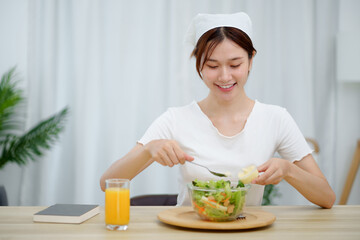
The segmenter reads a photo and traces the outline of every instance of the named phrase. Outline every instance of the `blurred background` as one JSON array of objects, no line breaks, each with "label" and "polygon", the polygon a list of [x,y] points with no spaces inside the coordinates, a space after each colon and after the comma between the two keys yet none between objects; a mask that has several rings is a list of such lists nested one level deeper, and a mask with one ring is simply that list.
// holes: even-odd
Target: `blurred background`
[{"label": "blurred background", "polygon": [[[198,13],[231,13],[243,11],[248,13],[253,23],[253,39],[257,52],[246,88],[249,96],[262,102],[286,107],[306,137],[316,140],[321,150],[314,157],[336,193],[338,202],[343,189],[360,135],[360,82],[358,58],[349,56],[359,43],[351,45],[353,39],[360,36],[360,2],[355,0],[197,0],[0,0],[0,74],[15,66],[22,80],[19,84],[26,98],[26,125],[24,131],[67,106],[70,110],[64,130],[55,146],[42,157],[21,167],[10,162],[0,172],[0,184],[5,186],[10,205],[50,205],[56,203],[93,203],[104,204],[104,195],[99,186],[100,176],[111,164],[129,151],[151,123],[170,106],[180,106],[205,97],[208,91],[196,73],[193,60],[189,58],[191,50],[183,41],[190,21]],[[177,193],[177,167],[167,168],[155,163],[131,181],[131,195],[159,193]],[[310,204],[284,181],[278,185],[279,196],[272,202],[279,205]],[[348,204],[360,204],[360,175],[358,171],[348,200]]]}]

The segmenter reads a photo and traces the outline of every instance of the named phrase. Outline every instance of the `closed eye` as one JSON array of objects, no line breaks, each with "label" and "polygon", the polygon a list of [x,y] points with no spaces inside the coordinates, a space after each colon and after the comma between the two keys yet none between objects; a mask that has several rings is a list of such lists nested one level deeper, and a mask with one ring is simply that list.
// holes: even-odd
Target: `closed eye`
[{"label": "closed eye", "polygon": [[207,66],[212,69],[215,69],[219,66],[214,66],[208,65]]},{"label": "closed eye", "polygon": [[236,65],[231,65],[231,68],[236,68],[240,66],[240,64]]}]

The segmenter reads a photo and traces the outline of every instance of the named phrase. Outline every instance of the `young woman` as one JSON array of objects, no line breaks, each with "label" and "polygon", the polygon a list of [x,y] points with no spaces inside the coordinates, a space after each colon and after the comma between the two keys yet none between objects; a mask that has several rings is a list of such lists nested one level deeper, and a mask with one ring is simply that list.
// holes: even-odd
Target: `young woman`
[{"label": "young woman", "polygon": [[[153,123],[131,151],[123,157],[111,165],[101,178],[100,184],[103,191],[107,178],[123,178],[132,179],[144,169],[154,162],[171,167],[181,163],[180,170],[178,205],[190,205],[186,184],[195,179],[212,179],[216,178],[196,165],[185,163],[189,161],[194,161],[218,172],[227,172],[233,170],[238,170],[254,163],[262,174],[251,182],[255,185],[250,190],[247,204],[254,205],[260,205],[265,184],[276,184],[283,180],[287,181],[311,202],[325,208],[331,208],[335,200],[335,195],[311,154],[312,152],[295,122],[286,110],[282,107],[261,103],[248,97],[244,88],[248,78],[256,51],[251,40],[251,32],[252,28],[250,19],[246,13],[237,13],[233,14],[200,14],[195,17],[189,29],[188,39],[195,45],[192,55],[196,58],[196,68],[199,75],[209,90],[208,96],[201,101],[192,103],[182,107],[170,108],[158,118]],[[274,158],[274,152],[278,152],[281,158]]]}]

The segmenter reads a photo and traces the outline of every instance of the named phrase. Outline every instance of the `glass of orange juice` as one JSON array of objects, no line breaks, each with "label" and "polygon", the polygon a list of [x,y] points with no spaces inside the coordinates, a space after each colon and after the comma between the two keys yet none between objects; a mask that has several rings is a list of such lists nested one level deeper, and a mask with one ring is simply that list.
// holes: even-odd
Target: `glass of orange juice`
[{"label": "glass of orange juice", "polygon": [[110,230],[126,230],[128,227],[130,215],[130,181],[127,179],[106,179],[105,202],[105,220],[106,228]]}]

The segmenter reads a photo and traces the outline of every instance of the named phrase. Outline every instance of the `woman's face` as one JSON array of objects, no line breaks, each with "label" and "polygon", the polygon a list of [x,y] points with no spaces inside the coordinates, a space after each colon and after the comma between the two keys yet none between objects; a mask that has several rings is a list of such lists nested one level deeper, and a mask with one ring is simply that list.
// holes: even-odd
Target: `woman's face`
[{"label": "woman's face", "polygon": [[208,59],[204,64],[202,71],[201,71],[204,82],[210,90],[210,94],[221,101],[230,101],[244,93],[244,88],[253,60],[248,58],[248,53],[241,47],[234,42],[228,39],[226,39],[218,44]]}]

